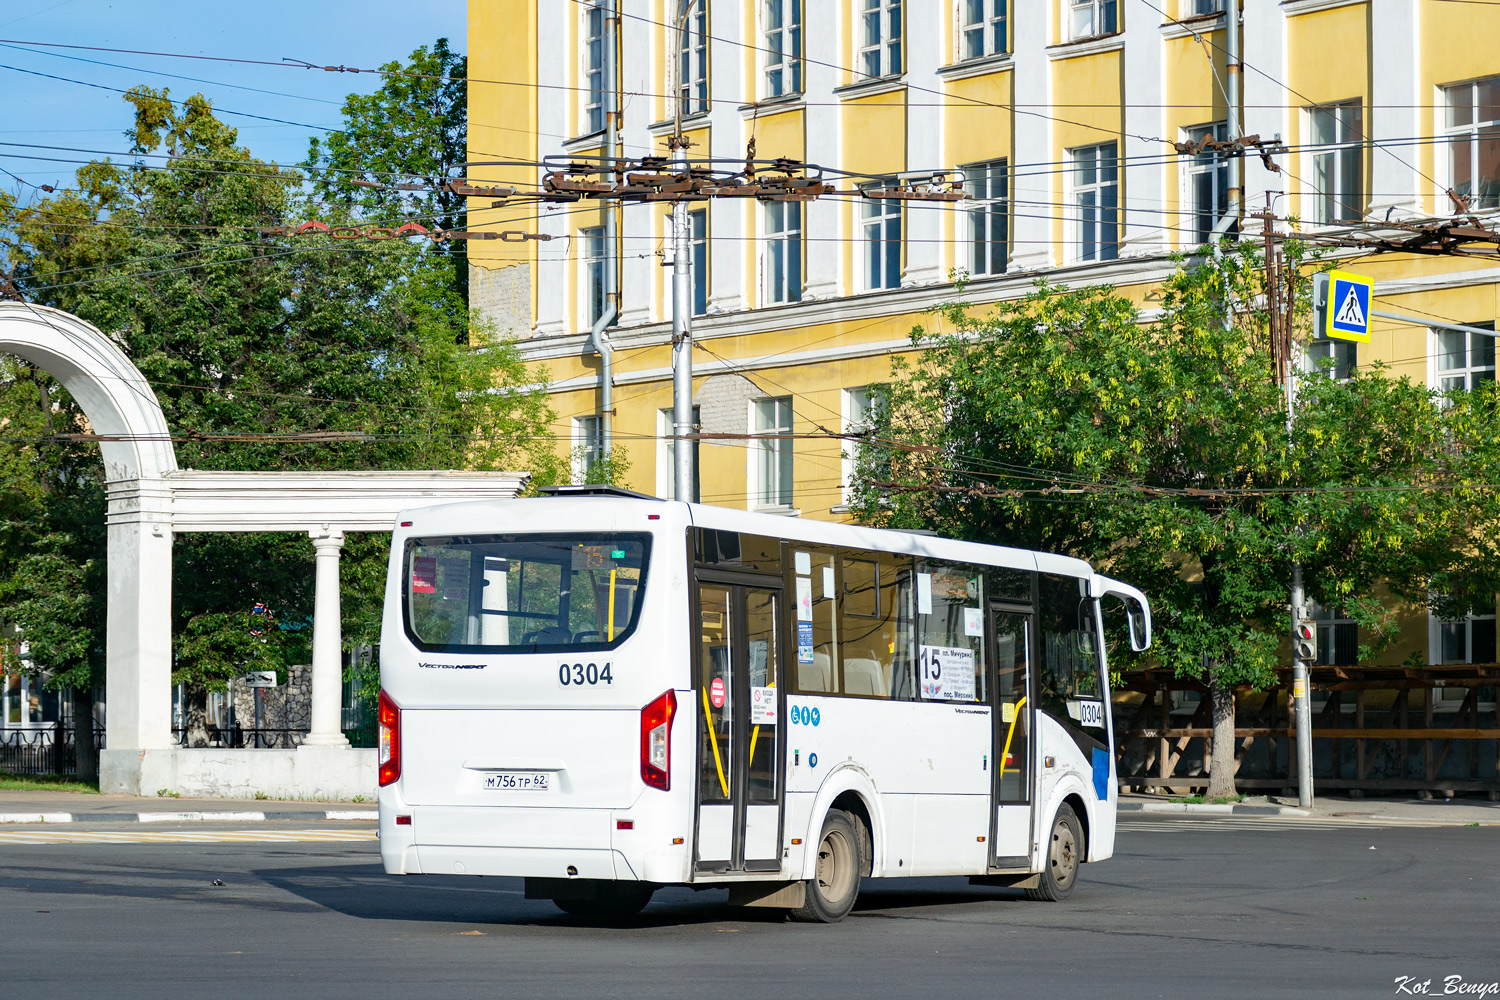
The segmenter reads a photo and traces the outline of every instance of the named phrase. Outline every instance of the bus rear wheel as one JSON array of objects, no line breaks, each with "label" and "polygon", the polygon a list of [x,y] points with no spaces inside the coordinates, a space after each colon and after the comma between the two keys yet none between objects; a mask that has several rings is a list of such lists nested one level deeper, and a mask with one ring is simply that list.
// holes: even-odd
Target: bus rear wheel
[{"label": "bus rear wheel", "polygon": [[1040,901],[1061,901],[1072,893],[1083,857],[1084,845],[1080,823],[1070,805],[1062,804],[1055,816],[1050,831],[1047,854],[1037,887],[1025,890],[1029,898]]},{"label": "bus rear wheel", "polygon": [[612,921],[629,919],[640,913],[649,902],[654,893],[654,885],[625,882],[603,882],[598,885],[594,898],[584,899],[576,898],[554,899],[554,903],[564,912],[576,916]]},{"label": "bus rear wheel", "polygon": [[829,810],[818,842],[814,876],[807,881],[804,904],[790,911],[791,918],[798,921],[831,923],[841,921],[852,909],[860,888],[861,874],[865,868],[862,853],[863,838],[854,819],[843,810]]}]

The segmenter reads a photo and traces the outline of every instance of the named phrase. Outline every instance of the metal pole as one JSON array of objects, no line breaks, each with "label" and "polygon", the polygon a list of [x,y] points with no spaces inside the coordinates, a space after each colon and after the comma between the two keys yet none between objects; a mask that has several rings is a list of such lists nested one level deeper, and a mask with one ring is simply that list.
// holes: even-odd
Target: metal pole
[{"label": "metal pole", "polygon": [[[674,203],[672,218],[673,236],[673,280],[672,284],[673,320],[673,368],[674,498],[693,502],[693,456],[690,437],[696,432],[692,421],[691,258],[691,237],[686,203],[680,200]],[[675,171],[684,177],[688,175],[687,142],[681,131],[682,94],[672,95],[675,106],[675,131],[669,142],[673,150]],[[686,39],[687,22],[694,0],[683,0],[680,7],[678,30],[678,52],[683,51]],[[676,61],[681,76],[681,61],[679,57]]]},{"label": "metal pole", "polygon": [[[605,331],[618,320],[618,279],[619,259],[617,251],[616,205],[602,198],[600,203],[605,249],[604,276],[604,308],[590,330],[590,344],[601,357],[600,382],[600,425],[599,456],[607,460],[611,454],[614,409],[612,397],[612,349]],[[603,154],[606,167],[612,169],[618,153],[618,130],[619,108],[616,58],[619,24],[618,0],[609,0],[604,9],[604,77],[602,98],[605,128]]]},{"label": "metal pole", "polygon": [[[1308,663],[1296,654],[1296,644],[1294,640],[1293,686],[1292,695],[1296,734],[1296,759],[1298,802],[1300,807],[1307,808],[1313,804],[1311,721]],[[1305,597],[1300,563],[1293,561],[1292,568],[1291,608],[1293,629],[1303,617]]]}]

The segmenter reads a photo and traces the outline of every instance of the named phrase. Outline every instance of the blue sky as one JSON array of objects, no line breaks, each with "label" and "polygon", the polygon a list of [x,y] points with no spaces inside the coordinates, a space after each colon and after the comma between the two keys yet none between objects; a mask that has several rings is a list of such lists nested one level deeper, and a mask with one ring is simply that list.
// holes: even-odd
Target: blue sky
[{"label": "blue sky", "polygon": [[[49,77],[62,77],[122,90],[141,83],[169,87],[175,100],[201,92],[218,108],[300,123],[287,125],[224,114],[222,119],[238,128],[240,143],[262,159],[292,164],[306,157],[308,137],[340,122],[340,103],[348,93],[373,91],[379,76],[65,49],[23,51],[12,43],[19,40],[276,61],[288,58],[316,63],[373,68],[446,36],[454,50],[467,53],[465,0],[300,0],[258,0],[252,4],[214,0],[5,0],[0,10],[0,68],[0,87],[0,143],[24,143],[123,152],[130,111],[121,94]],[[68,183],[78,164],[21,158],[20,154],[76,160],[97,155],[0,145],[0,166],[34,184]],[[15,192],[16,181],[0,173],[0,186]],[[81,59],[118,64],[107,67]],[[176,74],[209,82],[172,78]]]}]

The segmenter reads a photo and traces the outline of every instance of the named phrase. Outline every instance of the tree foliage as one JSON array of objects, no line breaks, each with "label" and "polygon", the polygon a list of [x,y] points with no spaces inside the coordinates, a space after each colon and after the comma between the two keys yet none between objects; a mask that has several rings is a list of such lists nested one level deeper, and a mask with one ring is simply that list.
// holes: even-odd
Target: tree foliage
[{"label": "tree foliage", "polygon": [[1270,370],[1261,260],[1247,248],[1179,270],[1162,289],[1159,318],[1148,320],[1132,302],[1108,286],[1069,289],[1043,283],[1022,299],[982,310],[959,303],[941,309],[945,333],[916,332],[917,360],[896,365],[873,440],[861,447],[855,506],[868,522],[1072,554],[1147,591],[1158,627],[1154,657],[1177,672],[1223,688],[1271,683],[1289,626],[1289,572],[1293,559],[1302,562],[1309,596],[1329,607],[1341,607],[1383,640],[1394,633],[1393,613],[1371,597],[1380,585],[1410,602],[1435,602],[1448,612],[1489,604],[1500,583],[1495,536],[1500,431],[1495,386],[1444,396],[1376,366],[1341,382],[1323,368],[1298,378],[1295,424],[1288,434],[1286,392]]},{"label": "tree foliage", "polygon": [[[395,75],[375,96],[349,98],[345,130],[314,151],[314,177],[256,159],[201,95],[175,102],[167,91],[138,87],[129,92],[131,159],[95,161],[78,170],[74,186],[25,203],[7,194],[0,203],[0,262],[27,300],[74,312],[115,340],[141,370],[162,406],[184,468],[261,471],[429,468],[531,469],[543,483],[562,475],[541,430],[551,421],[542,373],[528,369],[515,347],[471,327],[460,264],[426,246],[396,241],[370,243],[265,234],[308,218],[345,222],[363,212],[435,212],[451,225],[462,204],[362,201],[333,181],[358,153],[406,150],[437,118],[442,128],[418,159],[371,160],[369,170],[442,171],[463,148],[462,88]],[[80,408],[49,375],[12,360],[0,372],[0,415],[8,441],[0,454],[0,589],[7,622],[22,629],[36,663],[70,686],[98,678],[103,662],[103,473],[94,446],[59,436],[89,429]],[[312,616],[311,545],[305,537],[286,535],[181,535],[177,541],[174,574],[175,679],[216,688],[254,663],[306,661],[311,630],[292,627]],[[351,538],[344,561],[346,632],[366,641],[377,627],[387,538]],[[269,604],[285,629],[264,641],[248,641],[248,611],[257,600]],[[440,41],[432,53],[417,49],[417,69],[461,76],[463,61]]]}]

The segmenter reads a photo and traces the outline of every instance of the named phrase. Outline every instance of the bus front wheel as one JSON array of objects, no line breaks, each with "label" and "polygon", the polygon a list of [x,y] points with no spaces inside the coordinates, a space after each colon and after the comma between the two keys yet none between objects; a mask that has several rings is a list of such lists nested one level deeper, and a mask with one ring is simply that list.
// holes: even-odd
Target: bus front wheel
[{"label": "bus front wheel", "polygon": [[854,819],[843,810],[830,810],[824,822],[818,843],[814,876],[806,882],[805,904],[790,911],[791,918],[798,921],[831,923],[841,921],[852,909],[858,894],[864,865],[862,850],[863,839]]},{"label": "bus front wheel", "polygon": [[1044,866],[1037,887],[1025,890],[1029,898],[1040,901],[1061,901],[1072,893],[1083,857],[1084,845],[1080,823],[1070,805],[1062,804],[1052,822]]}]

